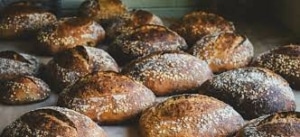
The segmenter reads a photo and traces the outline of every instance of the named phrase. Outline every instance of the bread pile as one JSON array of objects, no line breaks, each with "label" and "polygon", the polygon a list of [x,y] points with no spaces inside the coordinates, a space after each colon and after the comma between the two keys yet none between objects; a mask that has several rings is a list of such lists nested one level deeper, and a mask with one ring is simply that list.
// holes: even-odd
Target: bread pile
[{"label": "bread pile", "polygon": [[[247,37],[235,31],[234,24],[218,15],[202,11],[195,11],[187,14],[181,19],[168,27],[162,21],[159,17],[148,11],[142,10],[128,11],[125,5],[119,0],[87,0],[80,7],[78,17],[70,17],[56,18],[54,14],[39,9],[29,2],[15,3],[0,12],[6,14],[0,16],[0,39],[18,39],[27,37],[33,40],[34,54],[45,56],[53,56],[47,64],[40,63],[39,59],[33,55],[11,51],[0,51],[0,103],[7,105],[19,105],[40,102],[45,100],[52,94],[58,94],[57,106],[38,108],[26,113],[6,127],[0,137],[46,136],[79,137],[107,137],[106,132],[99,127],[103,125],[138,124],[141,137],[182,137],[217,136],[299,136],[299,117],[292,88],[299,89],[300,75],[300,45],[291,45],[283,46],[265,53],[254,58],[254,47]],[[156,100],[158,96],[166,99],[160,101]],[[108,45],[107,48],[100,45]]]}]

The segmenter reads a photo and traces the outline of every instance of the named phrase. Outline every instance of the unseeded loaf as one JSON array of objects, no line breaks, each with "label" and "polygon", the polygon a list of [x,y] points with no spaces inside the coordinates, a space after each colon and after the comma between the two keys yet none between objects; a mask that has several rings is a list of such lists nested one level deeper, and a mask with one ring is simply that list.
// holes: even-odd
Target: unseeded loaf
[{"label": "unseeded loaf", "polygon": [[45,108],[40,108],[26,113],[6,127],[2,132],[1,137],[58,137],[107,137],[107,136],[103,129],[86,116],[72,110],[64,108],[56,107],[43,107]]},{"label": "unseeded loaf", "polygon": [[287,111],[294,111],[296,108],[295,102],[295,98],[292,90],[287,82],[282,77],[267,69],[253,67],[247,68],[241,68],[221,73],[222,74],[217,75],[203,84],[199,93],[214,97],[230,105],[246,119],[253,119],[263,115],[270,114],[278,112]]},{"label": "unseeded loaf", "polygon": [[233,32],[221,32],[223,33],[214,34],[205,36],[196,43],[189,51],[189,53],[207,62],[210,67],[214,73],[220,73],[225,71],[247,66],[250,62],[251,61],[254,54],[254,50],[253,46],[250,41],[246,37]]},{"label": "unseeded loaf", "polygon": [[122,123],[137,117],[141,112],[153,104],[155,100],[155,96],[150,89],[141,84],[136,82],[129,78],[123,75],[119,74],[115,72],[95,72],[84,77],[80,79],[72,85],[67,88],[59,95],[58,102],[57,104],[60,106],[69,108],[88,116],[93,120],[99,124],[115,124]]},{"label": "unseeded loaf", "polygon": [[48,86],[45,82],[40,79],[33,76],[19,76],[15,78],[10,80],[2,81],[0,84],[1,87],[0,92],[0,102],[7,104],[15,105],[33,103],[42,101],[46,99],[50,96],[50,90]]},{"label": "unseeded loaf", "polygon": [[140,119],[139,123],[141,134],[145,137],[225,137],[234,135],[243,125],[244,121],[240,114],[239,114],[230,106],[214,98],[206,96],[193,94],[187,95],[175,96],[171,97],[164,101],[144,111]]},{"label": "unseeded loaf", "polygon": [[42,9],[35,6],[30,2],[16,2],[3,9],[1,12],[0,19],[0,38],[9,39],[15,39],[23,37],[27,37],[31,36],[33,37],[39,29],[48,25],[55,24],[56,22],[56,16],[53,14],[47,11]]},{"label": "unseeded loaf", "polygon": [[60,19],[57,24],[45,26],[42,30],[38,32],[37,37],[37,42],[36,47],[39,54],[48,55],[52,55],[70,48],[72,48],[79,45],[90,46],[94,47],[102,41],[104,40],[105,36],[105,32],[101,25],[94,21],[88,18],[72,17],[66,17]]},{"label": "unseeded loaf", "polygon": [[108,53],[101,49],[91,47],[81,46],[76,47],[72,48],[57,54],[53,58],[53,59],[49,61],[44,70],[42,74],[45,80],[55,92],[61,92],[65,87],[74,82],[81,77],[93,72],[98,71],[114,71],[118,72],[119,70],[118,64],[115,61]]},{"label": "unseeded loaf", "polygon": [[241,129],[239,131],[236,137],[287,137],[296,137],[300,136],[300,113],[298,112],[280,112],[282,113],[277,113],[269,115],[266,115],[259,118],[253,120],[248,123]]},{"label": "unseeded loaf", "polygon": [[252,66],[256,66],[270,69],[271,70],[280,75],[288,81],[292,88],[299,90],[300,88],[300,46],[298,45],[285,45],[261,54],[253,61]]},{"label": "unseeded loaf", "polygon": [[158,53],[155,53],[136,60],[132,62],[128,65],[123,68],[122,73],[127,75],[133,79],[142,83],[153,91],[157,95],[161,96],[173,94],[183,93],[195,91],[199,87],[200,87],[202,83],[211,78],[213,74],[211,70],[206,62],[195,57],[191,55],[181,52],[162,52]]}]

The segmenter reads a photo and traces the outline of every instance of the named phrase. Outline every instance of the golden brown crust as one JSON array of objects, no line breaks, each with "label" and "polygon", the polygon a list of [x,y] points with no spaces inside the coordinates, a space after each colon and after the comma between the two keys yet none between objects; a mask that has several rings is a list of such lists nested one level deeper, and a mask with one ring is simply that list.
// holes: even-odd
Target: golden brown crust
[{"label": "golden brown crust", "polygon": [[52,89],[57,92],[61,92],[65,87],[74,82],[81,77],[86,75],[95,71],[114,71],[118,72],[119,68],[117,64],[113,58],[107,53],[104,50],[91,47],[78,46],[73,48],[72,48],[62,52],[55,55],[53,59],[49,61],[43,73],[45,79],[49,84]]},{"label": "golden brown crust", "polygon": [[40,65],[41,65],[39,61],[36,57],[26,54],[22,53],[18,53],[14,51],[1,51],[0,54],[0,80],[11,79],[20,75],[34,75],[34,76],[38,75],[40,67]]},{"label": "golden brown crust", "polygon": [[155,99],[155,95],[147,88],[141,84],[136,82],[125,76],[114,72],[95,72],[97,73],[90,74],[82,78],[62,92],[59,97],[58,102],[58,106],[66,107],[72,109],[88,116],[96,122],[100,124],[113,124],[123,122],[135,117],[143,110],[147,108],[154,103]]},{"label": "golden brown crust", "polygon": [[293,111],[296,109],[295,98],[292,90],[287,82],[283,78],[271,71],[266,69],[253,67],[247,68],[241,68],[221,73],[203,84],[200,93],[203,94],[215,97],[227,103],[237,110],[245,119],[251,119],[256,118],[260,116],[273,113],[285,111]]},{"label": "golden brown crust", "polygon": [[40,31],[37,36],[38,47],[37,48],[44,54],[48,54],[52,55],[70,48],[81,45],[86,46],[96,46],[99,42],[103,41],[105,36],[105,32],[101,25],[100,25],[96,22],[87,18],[71,17],[69,18],[63,18],[59,20],[59,22],[55,25],[48,26]]},{"label": "golden brown crust", "polygon": [[212,35],[208,35],[204,37],[200,40],[191,48],[189,52],[193,55],[207,62],[214,73],[219,73],[225,71],[247,66],[250,62],[254,54],[254,51],[253,46],[247,38],[238,34],[229,32],[225,33],[221,33]]},{"label": "golden brown crust", "polygon": [[163,23],[161,19],[157,16],[148,11],[144,10],[132,10],[132,11],[128,13],[121,16],[110,19],[105,27],[105,29],[107,36],[108,40],[112,41],[113,40],[118,36],[122,34],[133,30],[134,28],[139,26],[148,24],[159,25],[163,26]]},{"label": "golden brown crust", "polygon": [[0,137],[23,137],[27,136],[54,137],[94,137],[105,137],[107,136],[103,129],[99,127],[99,126],[86,116],[72,110],[64,108],[54,107],[43,107],[45,108],[40,108],[36,110],[31,111],[23,115],[18,119],[5,128]]},{"label": "golden brown crust", "polygon": [[14,79],[1,82],[0,100],[2,103],[16,105],[21,104],[25,104],[43,101],[43,100],[47,99],[50,95],[50,90],[47,84],[40,79],[32,76],[21,76],[14,78]]},{"label": "golden brown crust", "polygon": [[277,113],[270,115],[263,116],[259,118],[253,120],[248,123],[240,130],[236,136],[237,137],[264,137],[269,136],[269,137],[273,136],[284,137],[295,137],[300,136],[300,113],[298,112],[280,112],[282,113]]},{"label": "golden brown crust", "polygon": [[298,45],[285,45],[287,46],[282,46],[272,50],[263,53],[256,58],[252,63],[253,66],[255,66],[267,68],[277,73],[283,77],[288,81],[292,88],[296,89],[300,89],[300,46]]},{"label": "golden brown crust", "polygon": [[187,44],[186,44],[185,40],[176,33],[169,29],[163,26],[156,25],[152,25],[148,24],[149,25],[143,25],[134,29],[133,30],[123,34],[116,38],[112,45],[111,44],[108,50],[110,50],[109,51],[119,64],[123,65],[139,57],[145,56],[155,52],[166,51],[184,50],[188,48]]},{"label": "golden brown crust", "polygon": [[123,68],[122,72],[135,80],[139,81],[149,88],[157,95],[162,95],[175,94],[187,92],[191,92],[197,88],[204,82],[208,79],[212,77],[212,73],[209,67],[206,62],[199,59],[191,55],[180,52],[166,52],[160,53],[151,54],[145,57],[139,59],[132,62],[128,65]]},{"label": "golden brown crust", "polygon": [[201,11],[196,11],[187,14],[183,17],[181,21],[177,23],[171,25],[170,28],[175,31],[180,35],[185,38],[185,39],[189,45],[190,46],[194,45],[196,42],[204,36],[208,34],[212,34],[221,32],[225,31],[226,32],[230,32],[235,30],[235,29],[232,23],[226,20],[222,17],[212,13],[209,13]]},{"label": "golden brown crust", "polygon": [[175,96],[171,97],[163,102],[156,105],[146,110],[142,115],[139,121],[141,132],[144,137],[202,137],[217,136],[224,137],[232,135],[239,129],[241,128],[244,122],[243,118],[230,106],[216,99],[206,96],[193,94],[187,95]]},{"label": "golden brown crust", "polygon": [[101,22],[102,20],[107,19],[113,18],[121,15],[127,12],[126,6],[122,4],[122,1],[118,0],[86,0],[86,1],[82,3],[79,9],[79,13],[81,16],[93,18],[94,20],[99,21]]},{"label": "golden brown crust", "polygon": [[17,3],[11,4],[11,5],[7,7],[1,12],[0,25],[0,38],[8,39],[24,37],[33,36],[34,33],[43,27],[52,24],[56,23],[56,19],[55,15],[47,11],[34,6],[29,2],[19,2]]}]

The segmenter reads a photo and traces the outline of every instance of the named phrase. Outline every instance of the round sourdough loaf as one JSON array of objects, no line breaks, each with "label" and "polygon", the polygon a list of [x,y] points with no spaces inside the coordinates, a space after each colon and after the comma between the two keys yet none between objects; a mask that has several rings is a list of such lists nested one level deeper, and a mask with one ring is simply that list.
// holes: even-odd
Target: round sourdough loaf
[{"label": "round sourdough loaf", "polygon": [[144,111],[139,121],[140,129],[143,137],[225,137],[234,135],[239,129],[243,126],[244,122],[243,118],[230,106],[214,98],[206,96],[193,94],[187,95],[175,96],[171,97],[164,101]]}]

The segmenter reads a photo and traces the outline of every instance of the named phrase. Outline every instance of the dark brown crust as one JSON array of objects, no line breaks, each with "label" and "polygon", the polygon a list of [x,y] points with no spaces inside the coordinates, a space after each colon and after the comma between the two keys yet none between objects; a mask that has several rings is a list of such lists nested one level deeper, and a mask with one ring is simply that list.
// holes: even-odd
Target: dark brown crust
[{"label": "dark brown crust", "polygon": [[7,7],[1,12],[0,25],[0,38],[9,39],[16,38],[33,36],[36,32],[37,31],[43,27],[52,24],[56,23],[56,19],[55,15],[45,10],[36,7],[28,2],[18,2],[20,3],[15,3]]},{"label": "dark brown crust", "polygon": [[186,50],[188,47],[184,39],[176,33],[169,29],[163,26],[156,25],[152,25],[148,24],[149,25],[143,25],[134,29],[133,30],[123,34],[116,38],[112,45],[111,44],[108,50],[116,60],[119,64],[123,65],[139,57],[145,56],[155,52],[164,51]]},{"label": "dark brown crust", "polygon": [[218,73],[233,69],[247,66],[250,62],[254,54],[254,51],[253,46],[247,38],[238,34],[230,32],[231,33],[227,32],[228,33],[221,33],[212,35],[208,35],[204,37],[200,40],[191,48],[189,52],[193,55],[207,62],[214,73]]},{"label": "dark brown crust", "polygon": [[23,115],[18,119],[5,128],[0,137],[23,137],[27,136],[31,137],[35,136],[46,137],[86,137],[106,137],[106,133],[99,126],[86,116],[69,109],[56,107],[46,107],[28,112]]},{"label": "dark brown crust", "polygon": [[152,91],[147,88],[143,85],[134,81],[127,77],[123,75],[112,72],[95,72],[97,73],[90,74],[80,79],[76,83],[69,87],[60,94],[57,105],[69,108],[79,112],[88,116],[96,122],[100,124],[114,124],[126,121],[137,116],[139,113],[153,104],[155,100],[155,96]]},{"label": "dark brown crust", "polygon": [[286,111],[294,111],[296,108],[295,102],[295,98],[292,90],[287,82],[283,78],[269,70],[261,68],[250,67],[248,68],[242,68],[221,73],[213,78],[214,79],[209,80],[202,85],[200,93],[207,95],[212,96],[219,99],[232,106],[236,110],[246,119],[253,119],[263,115],[279,112]]},{"label": "dark brown crust", "polygon": [[11,79],[20,75],[34,75],[34,76],[38,75],[40,67],[40,63],[38,59],[35,57],[27,54],[19,53],[18,53],[14,51],[1,51],[0,54],[0,80]]},{"label": "dark brown crust", "polygon": [[144,10],[132,10],[132,11],[122,16],[116,17],[112,19],[110,19],[105,27],[104,27],[106,32],[108,41],[112,41],[118,36],[122,34],[133,30],[134,28],[139,26],[148,24],[159,25],[163,26],[163,23],[161,19],[157,16],[148,11]]},{"label": "dark brown crust", "polygon": [[243,126],[244,122],[243,118],[230,106],[216,99],[206,96],[193,94],[187,95],[175,96],[171,97],[163,102],[156,105],[146,110],[142,115],[139,121],[140,128],[143,136],[144,137],[209,137],[216,136],[220,137],[224,137],[232,135],[239,129]]},{"label": "dark brown crust", "polygon": [[129,64],[130,65],[125,66],[122,73],[127,75],[135,80],[139,81],[149,88],[157,95],[165,95],[182,93],[187,92],[191,92],[200,86],[204,82],[212,77],[212,73],[209,67],[206,62],[199,59],[191,55],[180,52],[166,52],[162,53],[158,53],[152,54],[134,61]]},{"label": "dark brown crust", "polygon": [[105,19],[108,19],[116,17],[121,15],[127,12],[125,5],[122,4],[122,1],[118,0],[86,0],[86,1],[82,3],[79,9],[79,15],[81,16],[93,18],[95,20],[100,22]]},{"label": "dark brown crust", "polygon": [[105,36],[105,32],[101,25],[100,25],[96,22],[87,18],[72,17],[68,18],[61,18],[57,24],[48,26],[42,29],[37,35],[37,40],[38,44],[37,45],[38,51],[42,52],[44,54],[48,55],[52,55],[54,54],[79,45],[88,46],[95,46],[100,42],[104,40]]},{"label": "dark brown crust", "polygon": [[45,82],[38,78],[31,76],[20,76],[10,80],[1,82],[0,96],[0,100],[2,103],[14,105],[25,104],[43,101],[43,100],[47,99],[50,95],[50,90],[48,86]]},{"label": "dark brown crust", "polygon": [[253,61],[252,66],[255,66],[267,68],[277,73],[283,77],[288,81],[292,88],[299,90],[300,88],[300,46],[298,45],[285,45],[287,46],[282,46],[272,50],[265,52],[260,55]]},{"label": "dark brown crust", "polygon": [[191,46],[193,45],[204,36],[208,34],[212,34],[221,32],[225,31],[226,32],[230,32],[235,30],[235,29],[232,23],[224,19],[224,18],[212,13],[209,13],[201,11],[197,11],[186,14],[181,21],[177,23],[171,25],[170,28],[175,31],[180,35],[185,38],[190,47]]},{"label": "dark brown crust", "polygon": [[45,79],[49,84],[52,89],[57,92],[61,92],[65,87],[74,82],[79,78],[96,71],[107,71],[109,70],[118,72],[119,68],[117,64],[113,58],[107,53],[104,50],[91,47],[79,46],[72,48],[57,54],[54,57],[47,65],[43,74]]},{"label": "dark brown crust", "polygon": [[264,137],[268,136],[269,137],[273,136],[288,137],[295,137],[300,136],[300,113],[298,112],[280,112],[282,113],[278,113],[270,115],[263,116],[259,118],[252,120],[241,129],[236,136],[237,137]]}]

